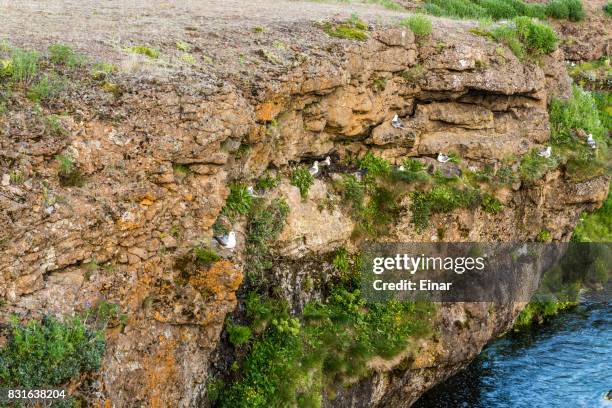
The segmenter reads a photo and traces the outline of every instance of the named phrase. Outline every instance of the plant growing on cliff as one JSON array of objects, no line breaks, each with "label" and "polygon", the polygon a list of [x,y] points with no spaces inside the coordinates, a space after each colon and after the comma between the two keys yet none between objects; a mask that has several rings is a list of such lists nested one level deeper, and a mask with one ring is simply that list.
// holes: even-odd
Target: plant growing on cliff
[{"label": "plant growing on cliff", "polygon": [[85,180],[80,170],[75,165],[75,160],[70,156],[66,154],[56,156],[55,160],[59,163],[58,175],[61,186],[75,186],[79,187],[83,186]]},{"label": "plant growing on cliff", "polygon": [[227,326],[227,330],[230,342],[235,346],[239,346],[244,344],[248,342],[251,336],[251,331],[249,327],[236,324],[230,324]]},{"label": "plant growing on cliff", "polygon": [[265,190],[272,189],[278,186],[280,182],[280,176],[274,176],[274,174],[270,172],[267,172],[256,180],[256,188],[260,190]]},{"label": "plant growing on cliff", "polygon": [[577,226],[572,237],[572,241],[579,242],[612,242],[612,184],[609,188],[609,193],[606,200],[601,208],[591,214],[583,214],[580,221]]},{"label": "plant growing on cliff", "polygon": [[495,40],[508,46],[520,60],[527,56],[532,57],[537,57],[544,54],[548,54],[555,50],[558,40],[554,31],[547,25],[536,21],[528,17],[516,17],[510,23],[499,26],[495,28],[491,31],[491,35]]},{"label": "plant growing on cliff", "polygon": [[430,20],[426,17],[421,15],[415,15],[402,20],[399,24],[408,28],[418,37],[425,37],[430,35],[432,31],[432,24]]},{"label": "plant growing on cliff", "polygon": [[11,54],[11,59],[5,68],[5,72],[10,73],[11,82],[27,86],[34,80],[38,72],[40,55],[34,51],[29,51],[18,49],[14,49]]},{"label": "plant growing on cliff", "polygon": [[71,379],[76,379],[81,373],[97,369],[100,367],[105,348],[105,342],[102,329],[105,322],[99,321],[101,328],[91,328],[86,325],[86,319],[79,317],[67,317],[62,321],[50,316],[46,316],[41,321],[31,320],[23,325],[15,318],[10,319],[10,325],[6,333],[8,342],[0,348],[0,380],[5,386],[31,388],[50,387],[56,387],[64,384]]},{"label": "plant growing on cliff", "polygon": [[299,189],[302,198],[307,198],[309,189],[314,184],[314,178],[306,167],[300,166],[293,171],[291,175],[291,184]]},{"label": "plant growing on cliff", "polygon": [[28,99],[34,102],[42,102],[47,100],[55,96],[62,90],[64,86],[64,82],[56,75],[44,75],[28,89],[27,94]]},{"label": "plant growing on cliff", "polygon": [[533,149],[521,159],[519,170],[518,170],[521,180],[526,183],[532,183],[540,179],[550,171],[556,169],[558,166],[558,158],[554,155],[549,158],[540,157],[538,154],[539,149]]},{"label": "plant growing on cliff", "polygon": [[240,215],[247,215],[251,208],[253,201],[253,197],[249,193],[246,185],[238,183],[230,185],[230,192],[226,200],[225,205],[222,210],[222,213],[232,219]]},{"label": "plant growing on cliff", "polygon": [[250,351],[242,363],[242,374],[223,394],[220,400],[222,407],[245,407],[300,406],[306,402],[320,402],[321,394],[367,374],[367,361],[376,356],[391,358],[404,350],[411,339],[427,336],[431,329],[430,323],[434,310],[430,303],[404,303],[393,301],[386,303],[369,303],[364,300],[359,290],[348,290],[342,287],[335,287],[326,301],[309,303],[304,307],[303,322],[291,317],[286,307],[277,308],[272,322],[261,335],[252,340]]},{"label": "plant growing on cliff", "polygon": [[286,218],[289,212],[288,204],[282,199],[274,199],[268,206],[264,206],[261,202],[254,205],[251,211],[247,227],[247,265],[246,272],[253,285],[264,284],[265,282],[264,271],[272,267],[272,263],[270,255],[269,244],[278,237],[284,226]]},{"label": "plant growing on cliff", "polygon": [[612,2],[608,2],[603,6],[603,10],[606,15],[612,17]]}]

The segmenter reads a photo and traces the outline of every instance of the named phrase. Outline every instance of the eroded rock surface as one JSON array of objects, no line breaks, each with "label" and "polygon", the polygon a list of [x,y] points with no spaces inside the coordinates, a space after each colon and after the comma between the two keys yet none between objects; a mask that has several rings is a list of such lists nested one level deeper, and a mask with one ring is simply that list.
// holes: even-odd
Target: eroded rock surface
[{"label": "eroded rock surface", "polygon": [[[69,74],[73,81],[55,102],[43,105],[43,114],[19,94],[0,118],[0,175],[20,172],[23,182],[0,185],[0,296],[4,301],[0,321],[15,313],[23,317],[79,312],[102,299],[115,303],[130,317],[124,330],[112,329],[107,333],[108,346],[97,392],[116,406],[193,406],[205,396],[211,352],[217,347],[225,316],[237,306],[236,292],[242,281],[244,234],[239,235],[239,247],[209,269],[184,270],[179,263],[195,245],[211,245],[212,227],[223,206],[232,180],[252,182],[271,166],[284,178],[272,195],[285,197],[290,207],[288,222],[275,247],[279,257],[273,273],[297,310],[320,295],[303,284],[312,270],[330,265],[325,255],[340,246],[350,247],[354,222],[340,206],[329,206],[331,178],[319,178],[305,200],[287,180],[289,165],[333,154],[342,159],[372,151],[396,163],[409,156],[430,160],[441,151],[457,151],[471,166],[498,166],[509,155],[519,156],[549,140],[547,103],[552,96],[567,97],[570,82],[563,68],[563,52],[556,52],[542,65],[520,61],[507,49],[465,31],[463,24],[440,20],[431,38],[417,40],[409,30],[392,27],[393,16],[387,11],[381,24],[372,22],[371,38],[364,43],[330,38],[307,19],[330,17],[326,7],[308,6],[304,17],[295,17],[290,30],[277,21],[267,19],[264,34],[253,34],[254,20],[243,20],[244,26],[218,26],[205,11],[201,20],[167,4],[150,13],[170,19],[166,36],[125,31],[119,47],[112,47],[111,34],[96,33],[98,41],[89,50],[81,38],[89,25],[57,35],[94,59],[108,59],[120,65],[112,93],[90,78],[86,67]],[[555,240],[567,240],[581,211],[596,208],[605,197],[608,180],[602,177],[575,186],[557,172],[533,186],[520,186],[497,193],[507,208],[497,215],[465,210],[433,216],[428,229],[418,233],[410,222],[409,203],[405,203],[400,221],[389,233],[389,240],[428,241],[444,224],[446,241],[529,240],[545,227]],[[446,309],[439,318],[448,341],[465,345],[428,358],[428,350],[404,370],[380,373],[348,390],[328,406],[365,406],[366,401],[384,406],[404,406],[437,381],[451,374],[512,322],[519,308],[507,307],[489,315],[486,306],[468,305]],[[7,9],[8,23],[0,32],[16,45],[43,48],[47,34],[39,31],[26,40],[16,28],[22,11]],[[55,155],[70,154],[85,180],[81,187],[60,185]],[[157,61],[127,54],[120,48],[141,41],[160,47],[163,57]],[[43,117],[49,114],[61,114],[66,133],[58,135],[45,130]],[[189,41],[198,65],[182,62],[175,41]],[[469,312],[473,321],[458,332],[454,322]],[[401,130],[389,126],[396,113],[406,126]],[[110,4],[100,13],[121,22]],[[108,29],[108,21],[98,17],[90,25]],[[167,16],[175,8],[179,19]],[[294,3],[280,2],[286,10]]]}]

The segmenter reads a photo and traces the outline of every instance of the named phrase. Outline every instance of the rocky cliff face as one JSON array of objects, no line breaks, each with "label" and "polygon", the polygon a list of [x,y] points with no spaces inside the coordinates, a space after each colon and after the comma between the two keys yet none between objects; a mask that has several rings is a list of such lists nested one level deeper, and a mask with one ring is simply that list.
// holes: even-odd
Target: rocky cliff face
[{"label": "rocky cliff face", "polygon": [[[366,42],[333,39],[309,23],[294,24],[289,32],[275,25],[255,39],[250,28],[235,28],[231,50],[219,51],[227,36],[185,27],[197,58],[238,50],[247,56],[247,62],[221,56],[225,66],[197,69],[177,59],[157,63],[144,57],[108,53],[122,68],[105,82],[91,79],[87,67],[63,73],[72,81],[56,99],[38,108],[16,91],[6,113],[0,116],[0,175],[20,174],[20,182],[5,176],[0,187],[0,296],[6,301],[0,310],[2,321],[14,312],[23,317],[72,313],[104,299],[119,305],[128,318],[126,327],[108,329],[106,358],[95,386],[100,395],[117,406],[192,406],[204,398],[212,351],[217,348],[226,315],[236,307],[245,257],[244,223],[237,221],[238,245],[233,252],[218,250],[224,258],[209,269],[195,267],[186,276],[182,263],[195,245],[211,245],[212,227],[224,204],[231,181],[252,182],[270,168],[283,179],[268,197],[284,197],[290,207],[287,222],[273,249],[277,255],[273,272],[296,310],[320,294],[303,284],[306,278],[329,266],[327,255],[339,247],[354,248],[354,222],[341,205],[321,205],[339,199],[333,188],[333,174],[317,179],[306,200],[287,180],[291,166],[332,155],[336,164],[371,151],[397,164],[410,156],[449,172],[457,171],[451,163],[443,166],[433,160],[439,151],[455,151],[470,168],[498,167],[510,157],[519,157],[549,140],[547,102],[553,97],[566,97],[570,90],[561,50],[543,58],[540,63],[519,61],[508,49],[466,31],[462,23],[440,21],[440,27],[428,38],[416,38],[409,29],[375,26]],[[608,181],[604,176],[576,184],[567,181],[559,170],[532,185],[515,184],[492,192],[504,205],[504,211],[493,215],[477,209],[433,215],[427,229],[418,232],[410,222],[409,197],[402,202],[401,214],[384,239],[392,241],[430,241],[433,235],[448,241],[531,240],[544,228],[557,240],[568,240],[581,211],[596,208],[606,196]],[[428,387],[455,371],[476,354],[488,340],[508,328],[520,307],[506,305],[492,312],[487,305],[469,304],[442,307],[435,324],[443,334],[439,343],[426,345],[408,366],[386,362],[376,369],[374,375],[342,393],[328,406],[408,406]],[[82,186],[62,186],[56,154],[71,156],[84,179]],[[50,131],[43,117],[60,113],[63,132]],[[176,37],[158,42],[163,53],[171,54]],[[390,123],[397,114],[405,127],[397,130]]]}]

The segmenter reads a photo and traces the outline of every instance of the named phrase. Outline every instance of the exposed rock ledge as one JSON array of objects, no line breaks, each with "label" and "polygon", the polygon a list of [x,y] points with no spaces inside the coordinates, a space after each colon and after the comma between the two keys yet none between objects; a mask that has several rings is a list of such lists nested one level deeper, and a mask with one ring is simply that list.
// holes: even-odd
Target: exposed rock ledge
[{"label": "exposed rock ledge", "polygon": [[[0,255],[0,297],[7,300],[0,312],[1,321],[11,314],[70,313],[103,298],[118,304],[129,317],[127,328],[108,332],[108,346],[98,390],[116,406],[192,406],[205,397],[211,352],[217,347],[225,316],[237,305],[236,292],[242,280],[242,245],[230,260],[217,264],[207,274],[185,284],[177,283],[176,260],[199,242],[209,243],[213,224],[223,205],[232,179],[255,180],[269,165],[284,170],[288,164],[334,151],[341,157],[371,150],[393,161],[409,156],[430,157],[438,151],[456,150],[471,166],[497,165],[509,155],[520,156],[549,139],[547,101],[553,96],[565,97],[570,90],[561,51],[544,58],[540,65],[519,62],[509,50],[465,31],[465,23],[439,20],[431,38],[417,41],[408,29],[388,28],[389,12],[368,41],[361,43],[331,39],[311,24],[296,17],[289,31],[280,23],[266,20],[266,31],[256,38],[250,20],[242,27],[221,28],[202,10],[204,22],[178,23],[178,17],[168,23],[167,38],[158,32],[122,33],[134,42],[154,42],[171,61],[166,64],[125,57],[121,50],[109,46],[104,31],[93,33],[100,41],[88,51],[83,30],[104,26],[102,17],[58,37],[81,45],[81,51],[120,63],[125,69],[117,77],[118,94],[113,95],[85,82],[70,89],[44,111],[67,114],[68,134],[58,137],[39,132],[32,106],[23,101],[0,119],[0,174],[21,170],[26,181],[19,186],[0,186],[0,237],[5,238]],[[408,210],[391,232],[389,240],[428,240],[443,223],[447,241],[529,240],[545,227],[555,240],[567,240],[581,211],[596,208],[605,197],[608,181],[602,178],[573,186],[558,171],[533,186],[519,186],[499,194],[507,208],[498,215],[463,210],[433,217],[428,229],[418,234],[411,225]],[[436,360],[425,351],[410,366],[381,372],[347,390],[328,406],[408,406],[428,387],[458,369],[492,337],[509,327],[520,307],[508,305],[490,316],[486,305],[463,305],[445,307],[438,318],[446,340]],[[318,199],[326,196],[328,185],[318,181],[308,201],[301,201],[295,188],[284,182],[275,194],[284,194],[291,206],[288,224],[280,238],[279,279],[290,279],[293,284],[284,286],[289,293],[310,270],[300,270],[296,261],[306,254],[326,252],[349,244],[352,221],[341,211],[318,210]],[[61,187],[54,155],[69,151],[87,179],[84,187]],[[8,24],[0,30],[14,44],[40,46],[45,37],[42,31],[28,39],[19,36],[19,10],[7,10]],[[200,62],[211,55],[219,65],[190,66],[179,62],[174,43],[187,38]],[[405,121],[406,129],[393,129],[387,124],[396,113]],[[423,70],[416,78],[406,79],[404,72],[419,65]],[[453,321],[465,321],[468,312],[473,321],[459,333]],[[303,5],[309,18],[328,15]],[[172,170],[178,164],[190,168],[186,175]],[[295,304],[305,295],[287,293]],[[115,11],[103,8],[104,19]],[[293,6],[279,2],[283,10]]]}]

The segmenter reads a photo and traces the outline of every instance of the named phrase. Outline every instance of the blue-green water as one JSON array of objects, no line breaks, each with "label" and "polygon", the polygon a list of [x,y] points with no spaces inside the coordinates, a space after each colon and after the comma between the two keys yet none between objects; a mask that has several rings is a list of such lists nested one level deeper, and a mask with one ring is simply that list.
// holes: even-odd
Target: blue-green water
[{"label": "blue-green water", "polygon": [[458,407],[481,408],[538,408],[542,407],[553,408],[601,407],[612,408],[612,401],[605,400],[604,396],[612,387],[612,307],[610,301],[610,290],[586,297],[578,307],[526,332],[508,335],[490,344],[469,367],[424,395],[414,406],[418,408],[454,408]]}]

